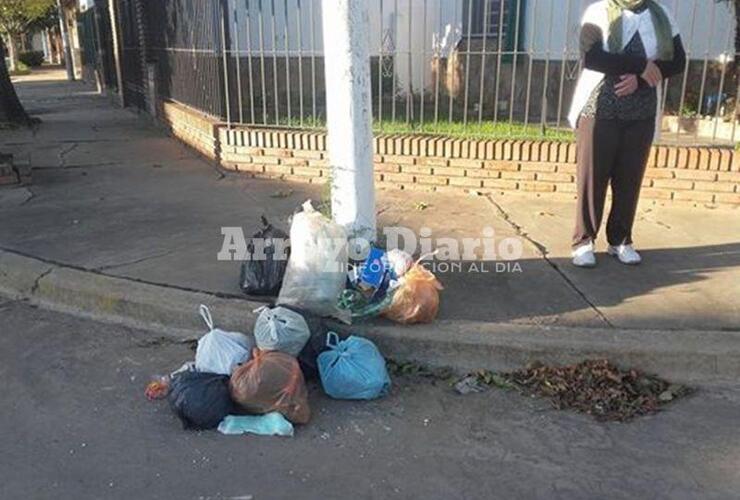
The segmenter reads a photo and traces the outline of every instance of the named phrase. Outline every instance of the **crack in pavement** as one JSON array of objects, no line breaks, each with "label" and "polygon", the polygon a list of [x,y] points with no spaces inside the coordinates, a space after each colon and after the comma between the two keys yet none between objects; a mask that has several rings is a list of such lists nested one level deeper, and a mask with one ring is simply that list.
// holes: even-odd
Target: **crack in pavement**
[{"label": "crack in pavement", "polygon": [[64,168],[66,163],[66,155],[70,153],[78,147],[80,145],[76,142],[74,142],[67,148],[66,148],[59,152],[58,156],[59,158],[59,167]]},{"label": "crack in pavement", "polygon": [[158,258],[164,257],[172,254],[177,252],[174,250],[168,250],[160,253],[147,256],[143,257],[130,261],[115,264],[111,264],[97,267],[92,270],[100,272],[119,268],[144,262]]},{"label": "crack in pavement", "polygon": [[36,198],[37,194],[32,190],[30,186],[25,186],[25,189],[31,194],[24,201],[19,204],[19,206],[24,206]]},{"label": "crack in pavement", "polygon": [[181,345],[185,345],[194,350],[196,348],[198,340],[196,339],[187,339],[175,338],[167,336],[159,336],[154,338],[148,338],[137,341],[133,344],[137,347],[142,348],[154,348],[164,346]]},{"label": "crack in pavement", "polygon": [[54,170],[65,170],[80,169],[84,169],[115,166],[122,165],[122,162],[104,162],[106,163],[84,164],[78,164],[54,166],[42,166],[32,167],[33,170],[43,171]]},{"label": "crack in pavement", "polygon": [[[4,251],[16,255],[40,261],[53,266],[52,270],[56,268],[70,269],[78,271],[87,272],[101,276],[154,286],[180,291],[197,293],[217,298],[226,299],[248,300],[244,295],[226,292],[219,292],[191,287],[176,285],[137,278],[104,273],[93,268],[88,268],[78,265],[66,263],[52,259],[31,254],[27,252],[0,246],[0,251]],[[258,300],[250,299],[254,302],[258,302]],[[44,277],[40,276],[37,281]]]},{"label": "crack in pavement", "polygon": [[40,281],[51,273],[55,268],[56,267],[50,267],[50,268],[40,274],[35,280],[30,290],[30,295],[35,295],[40,285]]},{"label": "crack in pavement", "polygon": [[[58,140],[50,140],[45,142],[46,145],[71,144],[87,144],[106,143],[111,142],[116,143],[131,142],[131,139],[60,139]],[[34,142],[7,142],[6,146],[33,146],[38,147],[38,143]]]},{"label": "crack in pavement", "polygon": [[587,296],[565,273],[548,255],[548,250],[546,246],[533,238],[526,232],[522,226],[515,222],[502,206],[493,199],[491,195],[487,195],[486,198],[495,208],[502,219],[514,229],[517,235],[523,238],[538,250],[541,256],[568,285],[597,315],[603,322],[611,328],[615,327],[602,311]]}]

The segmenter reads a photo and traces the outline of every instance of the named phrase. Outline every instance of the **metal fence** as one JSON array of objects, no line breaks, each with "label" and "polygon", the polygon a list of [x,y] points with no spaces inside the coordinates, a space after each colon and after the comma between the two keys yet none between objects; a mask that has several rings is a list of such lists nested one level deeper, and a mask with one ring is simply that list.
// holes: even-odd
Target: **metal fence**
[{"label": "metal fence", "polygon": [[[374,0],[370,1],[372,94],[376,130],[391,132],[410,131],[449,134],[520,136],[524,135],[561,136],[567,127],[565,119],[580,68],[577,38],[580,15],[592,0]],[[147,26],[147,59],[156,63],[160,95],[189,105],[232,124],[320,128],[326,120],[321,0],[151,0],[142,3]],[[665,0],[679,22],[690,62],[685,73],[666,82],[662,105],[673,133],[663,134],[667,141],[704,142],[735,138],[737,123],[734,112],[738,86],[734,71],[734,11],[726,5],[706,0]],[[135,31],[123,25],[124,51],[140,50]],[[139,64],[126,65],[124,73],[142,71]],[[124,13],[134,0],[121,0]],[[124,25],[131,16],[121,15]],[[123,60],[136,60],[133,53]]]},{"label": "metal fence", "polygon": [[[145,18],[142,9],[144,5],[135,0],[120,0],[118,4],[118,13],[121,26],[120,28],[122,91],[127,102],[141,109],[146,108],[146,55],[145,51],[147,30],[144,24]],[[154,27],[159,23],[159,19],[152,19],[151,22]]]},{"label": "metal fence", "polygon": [[113,35],[110,22],[111,18],[109,10],[109,4],[106,2],[98,2],[94,10],[96,22],[97,38],[100,44],[98,48],[99,59],[97,64],[101,66],[102,79],[106,87],[111,88],[116,88],[118,83],[116,74],[115,65]]},{"label": "metal fence", "polygon": [[80,50],[83,74],[84,79],[98,80],[108,88],[114,88],[118,85],[115,73],[115,63],[113,55],[113,43],[110,25],[110,16],[107,3],[103,3],[95,9],[89,9],[77,15],[78,31],[81,45]]},{"label": "metal fence", "polygon": [[160,94],[226,120],[230,112],[231,104],[227,106],[225,92],[230,91],[224,83],[224,63],[228,55],[224,50],[224,37],[229,37],[223,26],[227,21],[228,13],[223,2],[216,0],[159,0],[145,3],[146,18],[150,23],[148,32],[150,57],[157,67],[158,89]]}]

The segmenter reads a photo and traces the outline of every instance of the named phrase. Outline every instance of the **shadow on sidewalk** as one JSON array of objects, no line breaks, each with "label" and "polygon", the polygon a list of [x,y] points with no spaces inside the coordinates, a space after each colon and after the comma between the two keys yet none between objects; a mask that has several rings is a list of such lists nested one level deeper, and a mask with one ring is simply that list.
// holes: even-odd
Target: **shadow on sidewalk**
[{"label": "shadow on sidewalk", "polygon": [[[9,201],[3,208],[6,219],[0,222],[3,245],[38,256],[131,279],[216,293],[238,295],[238,264],[213,261],[221,244],[220,227],[243,226],[251,234],[263,212],[287,229],[287,217],[305,198],[320,196],[318,186],[255,180],[218,173],[144,120],[115,108],[105,97],[93,97],[89,85],[65,82],[63,73],[51,71],[17,85],[28,111],[45,119],[38,138],[25,131],[5,134],[0,145],[19,144],[8,151],[26,157],[33,152],[35,170],[33,192]],[[575,269],[567,258],[544,259],[537,255],[509,264],[461,262],[451,269],[435,269],[443,285],[440,320],[511,322],[598,327],[740,329],[740,312],[736,301],[740,293],[740,242],[714,245],[643,250],[644,265],[634,268],[623,266],[601,253],[598,269]],[[514,229],[483,201],[468,197],[435,195],[432,205],[420,213],[412,202],[429,200],[429,195],[386,191],[378,195],[383,204],[394,208],[379,218],[380,225],[400,225],[415,229],[428,225],[436,235],[462,238],[485,226],[494,225],[499,235],[514,236]],[[724,216],[706,214],[705,219],[722,228]],[[527,232],[552,230],[552,225],[532,224]],[[290,189],[292,196],[284,199],[274,194]]]},{"label": "shadow on sidewalk", "polygon": [[[442,293],[440,319],[448,320],[536,322],[547,324],[606,326],[610,323],[648,328],[676,328],[683,327],[727,329],[740,329],[740,317],[737,304],[740,263],[740,243],[682,248],[651,249],[642,251],[644,263],[636,267],[625,266],[603,253],[598,255],[599,263],[596,269],[580,269],[573,267],[569,259],[561,258],[548,261],[536,258],[506,263],[484,262],[458,262],[436,266],[436,272],[445,289]],[[705,282],[710,279],[714,281],[709,288]],[[557,273],[558,280],[551,279],[553,272]],[[615,309],[612,314],[601,309]]]}]

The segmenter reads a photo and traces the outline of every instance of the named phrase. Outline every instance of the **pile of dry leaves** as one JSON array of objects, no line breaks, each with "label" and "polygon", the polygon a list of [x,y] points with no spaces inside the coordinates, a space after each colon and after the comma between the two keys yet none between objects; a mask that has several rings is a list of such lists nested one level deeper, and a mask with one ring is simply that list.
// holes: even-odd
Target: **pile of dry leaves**
[{"label": "pile of dry leaves", "polygon": [[549,399],[556,409],[572,409],[592,415],[598,420],[626,421],[636,416],[654,413],[663,405],[690,392],[689,387],[672,384],[655,376],[646,375],[635,370],[622,370],[607,360],[588,360],[578,364],[565,366],[547,366],[536,362],[529,365],[524,369],[505,374],[495,374],[491,372],[479,372],[474,375],[479,383],[517,389],[523,393]]}]

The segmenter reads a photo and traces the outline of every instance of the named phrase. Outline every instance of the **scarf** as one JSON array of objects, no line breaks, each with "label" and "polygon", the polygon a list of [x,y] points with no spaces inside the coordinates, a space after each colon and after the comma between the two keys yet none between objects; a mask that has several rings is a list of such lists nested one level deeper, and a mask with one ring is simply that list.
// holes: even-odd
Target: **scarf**
[{"label": "scarf", "polygon": [[658,60],[673,60],[674,51],[671,22],[663,8],[654,0],[608,0],[608,14],[610,27],[608,41],[609,51],[613,53],[620,53],[623,47],[622,38],[623,34],[622,19],[622,11],[626,9],[634,10],[646,5],[648,10],[650,11],[658,45]]}]

